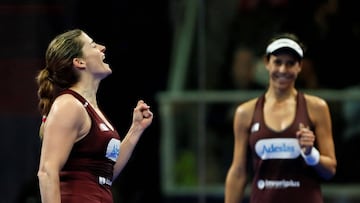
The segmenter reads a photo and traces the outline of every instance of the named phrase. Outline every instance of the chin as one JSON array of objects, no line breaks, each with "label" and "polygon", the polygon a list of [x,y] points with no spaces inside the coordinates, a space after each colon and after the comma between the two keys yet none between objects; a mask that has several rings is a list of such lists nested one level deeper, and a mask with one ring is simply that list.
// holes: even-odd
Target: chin
[{"label": "chin", "polygon": [[108,64],[105,64],[105,69],[107,70],[108,74],[111,74],[112,72],[112,70]]}]

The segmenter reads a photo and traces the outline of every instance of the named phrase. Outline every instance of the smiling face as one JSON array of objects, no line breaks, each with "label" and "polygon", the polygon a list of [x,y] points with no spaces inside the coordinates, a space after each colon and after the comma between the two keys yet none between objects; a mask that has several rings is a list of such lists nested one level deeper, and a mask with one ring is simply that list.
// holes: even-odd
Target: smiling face
[{"label": "smiling face", "polygon": [[269,72],[270,81],[270,85],[276,88],[282,89],[286,89],[294,87],[296,79],[301,70],[301,61],[300,61],[292,54],[282,53],[275,55],[271,54],[267,60],[265,62],[266,67]]},{"label": "smiling face", "polygon": [[108,64],[104,62],[105,57],[105,53],[106,47],[93,41],[86,33],[83,33],[80,37],[80,38],[84,43],[82,50],[83,55],[82,56],[79,60],[80,65],[83,64],[88,70],[88,71],[92,73],[95,78],[102,79],[111,74],[112,72]]}]

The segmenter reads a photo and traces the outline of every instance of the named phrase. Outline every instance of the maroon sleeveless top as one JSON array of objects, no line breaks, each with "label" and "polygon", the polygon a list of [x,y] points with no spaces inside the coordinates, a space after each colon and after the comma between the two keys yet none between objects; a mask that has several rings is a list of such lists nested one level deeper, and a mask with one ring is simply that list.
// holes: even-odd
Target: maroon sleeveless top
[{"label": "maroon sleeveless top", "polygon": [[307,166],[300,154],[300,148],[296,137],[296,133],[299,128],[299,124],[302,123],[314,130],[314,127],[308,115],[305,98],[302,92],[298,92],[297,96],[296,113],[294,121],[285,129],[281,131],[275,131],[267,127],[264,120],[263,114],[265,94],[258,98],[256,105],[250,130],[249,144],[251,149],[254,173],[251,189],[250,202],[254,203],[319,203],[323,202],[320,184],[320,178],[312,166]]},{"label": "maroon sleeveless top", "polygon": [[85,137],[74,144],[70,154],[60,174],[62,202],[74,202],[78,201],[87,202],[104,202],[109,203],[113,201],[110,188],[113,175],[113,167],[119,154],[120,146],[120,138],[118,132],[115,130],[111,130],[96,112],[90,104],[79,94],[69,89],[68,89],[61,92],[59,95],[66,94],[71,94],[81,102],[91,118],[91,129]]}]

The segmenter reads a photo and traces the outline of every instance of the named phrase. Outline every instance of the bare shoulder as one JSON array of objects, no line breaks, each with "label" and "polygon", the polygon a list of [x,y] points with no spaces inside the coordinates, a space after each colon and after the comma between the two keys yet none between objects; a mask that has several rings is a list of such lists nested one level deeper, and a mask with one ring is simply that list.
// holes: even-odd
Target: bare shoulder
[{"label": "bare shoulder", "polygon": [[305,94],[305,97],[307,105],[308,112],[311,119],[315,124],[319,122],[322,122],[324,119],[325,118],[329,119],[330,117],[330,110],[328,104],[325,99],[322,98],[318,96],[313,95],[309,95]]},{"label": "bare shoulder", "polygon": [[257,98],[254,98],[238,105],[236,109],[236,116],[240,116],[243,117],[248,118],[253,115],[253,114],[257,100]]},{"label": "bare shoulder", "polygon": [[318,96],[314,95],[304,94],[308,107],[312,109],[316,109],[314,110],[321,108],[319,109],[323,109],[323,110],[328,108],[328,104],[326,100]]},{"label": "bare shoulder", "polygon": [[86,111],[82,103],[73,96],[69,94],[65,94],[59,96],[55,99],[50,111],[49,116],[50,117],[54,116],[59,119],[61,119],[65,121],[69,121],[71,122],[75,120],[83,119],[82,115],[83,116],[86,115]]},{"label": "bare shoulder", "polygon": [[83,109],[83,106],[81,102],[73,96],[69,94],[64,94],[59,96],[55,99],[52,107],[56,109],[53,110],[57,110],[59,108],[63,111],[68,111],[79,110]]}]

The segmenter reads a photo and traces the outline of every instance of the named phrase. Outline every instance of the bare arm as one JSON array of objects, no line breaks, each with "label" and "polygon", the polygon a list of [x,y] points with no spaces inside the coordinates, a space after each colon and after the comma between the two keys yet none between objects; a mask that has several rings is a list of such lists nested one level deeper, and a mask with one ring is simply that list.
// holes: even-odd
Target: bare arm
[{"label": "bare arm", "polygon": [[[42,145],[38,175],[42,203],[61,203],[59,173],[66,161],[74,143],[78,139],[81,134],[87,134],[84,132],[84,121],[87,121],[87,115],[86,111],[81,104],[70,95],[63,95],[56,99],[45,123],[43,123],[43,136]],[[90,127],[90,123],[89,125],[88,130]]]},{"label": "bare arm", "polygon": [[[337,162],[335,152],[332,130],[332,123],[329,108],[327,104],[323,99],[317,97],[309,96],[307,98],[308,108],[310,115],[310,117],[314,124],[316,128],[316,132],[311,132],[305,129],[297,133],[305,135],[300,141],[300,146],[305,147],[308,152],[311,150],[315,142],[317,143],[318,149],[320,156],[318,164],[314,165],[315,169],[322,178],[326,179],[330,179],[335,175],[336,171]],[[310,139],[312,135],[315,139]],[[310,138],[306,138],[308,134]]]},{"label": "bare arm", "polygon": [[242,201],[246,184],[247,179],[246,178],[246,164],[247,162],[246,157],[248,142],[248,136],[249,138],[248,130],[252,117],[252,113],[249,109],[253,108],[254,102],[248,102],[239,106],[238,107],[234,115],[233,126],[234,140],[233,159],[230,167],[227,173],[225,185],[225,203],[238,203]]},{"label": "bare arm", "polygon": [[113,180],[115,180],[118,176],[128,161],[137,143],[144,131],[152,122],[153,117],[153,113],[150,110],[150,106],[149,106],[141,100],[139,100],[136,107],[135,108],[134,107],[132,124],[124,139],[122,140],[120,148],[120,153],[118,158],[114,167],[114,173]]}]

